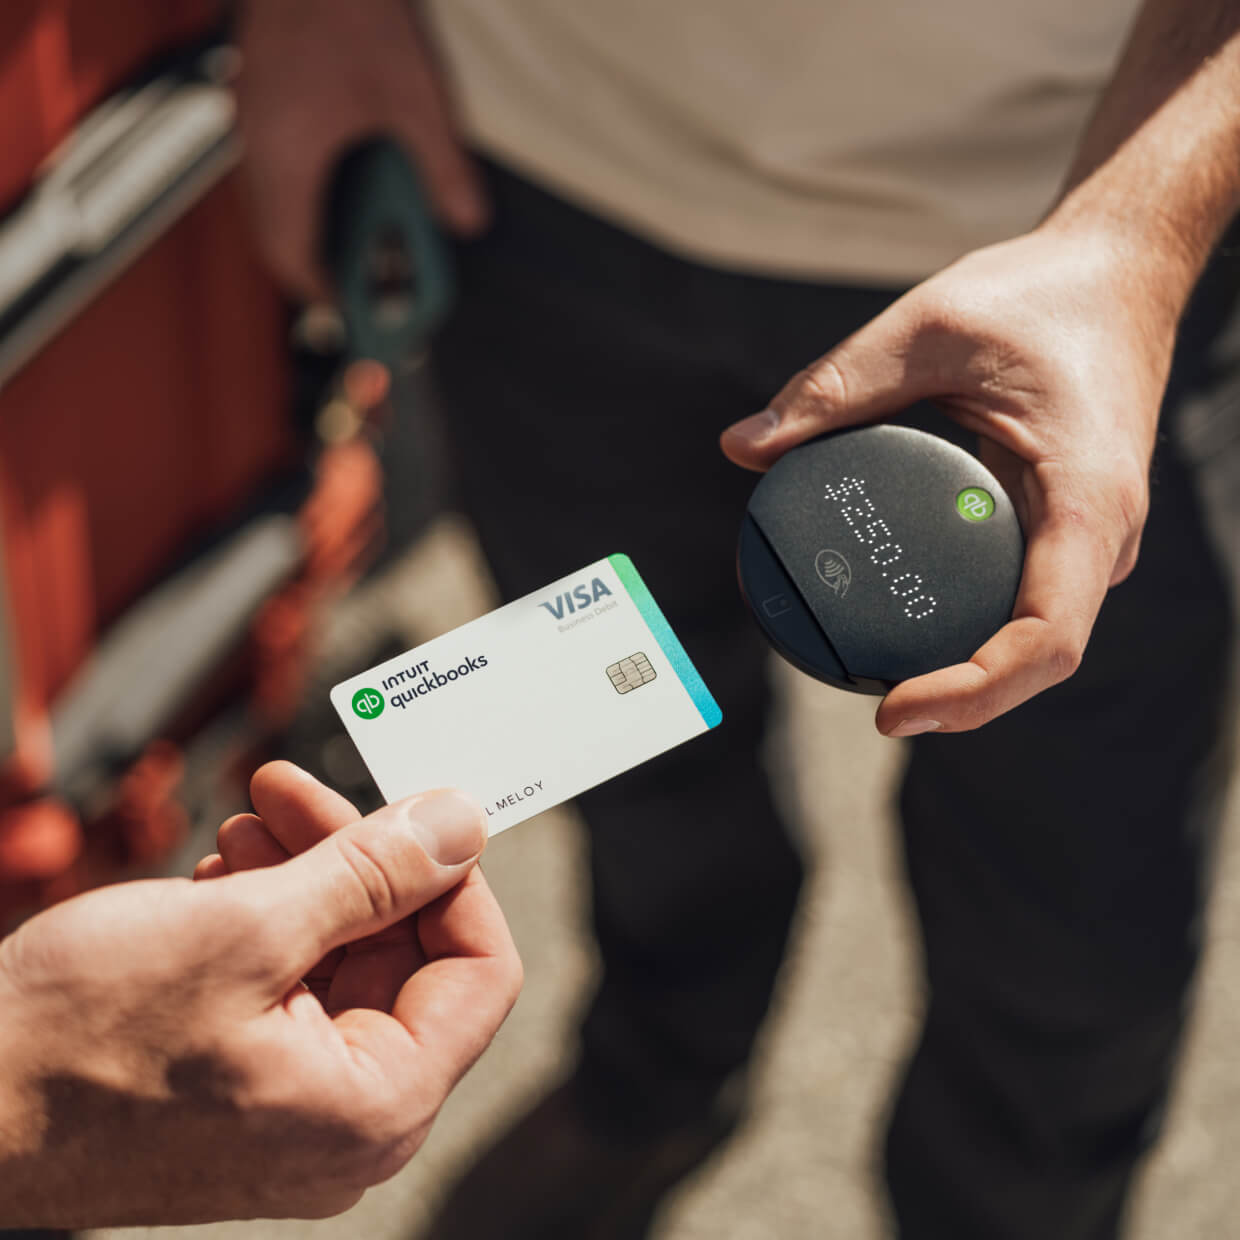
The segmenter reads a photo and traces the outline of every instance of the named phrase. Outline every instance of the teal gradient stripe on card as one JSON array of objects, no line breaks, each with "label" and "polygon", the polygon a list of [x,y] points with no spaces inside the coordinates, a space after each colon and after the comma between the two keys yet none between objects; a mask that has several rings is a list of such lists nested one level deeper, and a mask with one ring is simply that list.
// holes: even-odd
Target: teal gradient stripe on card
[{"label": "teal gradient stripe on card", "polygon": [[700,713],[708,728],[713,728],[720,723],[723,715],[720,708],[629,557],[624,554],[612,554],[608,560],[648,626]]}]

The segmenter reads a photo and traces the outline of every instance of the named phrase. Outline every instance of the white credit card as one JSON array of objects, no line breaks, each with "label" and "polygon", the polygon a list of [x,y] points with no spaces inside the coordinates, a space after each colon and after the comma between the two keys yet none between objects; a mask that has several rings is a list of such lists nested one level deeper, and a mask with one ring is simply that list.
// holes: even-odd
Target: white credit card
[{"label": "white credit card", "polygon": [[617,553],[335,686],[330,698],[388,802],[431,788],[455,785],[473,795],[485,808],[491,835],[519,823],[718,725],[722,713],[628,557]]}]

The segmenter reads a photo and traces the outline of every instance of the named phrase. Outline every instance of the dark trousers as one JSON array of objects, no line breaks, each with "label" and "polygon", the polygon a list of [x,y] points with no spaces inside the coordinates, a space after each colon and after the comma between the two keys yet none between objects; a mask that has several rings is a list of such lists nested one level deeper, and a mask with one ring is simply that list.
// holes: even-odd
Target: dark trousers
[{"label": "dark trousers", "polygon": [[[590,832],[594,914],[604,974],[583,1029],[583,1070],[610,1122],[636,1132],[661,1130],[698,1115],[748,1059],[785,948],[801,879],[801,862],[773,805],[757,753],[768,705],[766,651],[737,594],[734,541],[753,478],[724,461],[715,442],[722,427],[761,408],[791,374],[886,307],[900,290],[818,285],[729,274],[677,259],[492,167],[497,222],[489,236],[459,249],[461,305],[437,346],[436,365],[467,504],[503,592],[515,596],[616,550],[631,554],[724,709],[720,729],[583,797]],[[1134,1167],[1156,1131],[1180,1037],[1197,953],[1204,878],[1223,782],[1230,615],[1219,569],[1205,536],[1190,476],[1169,437],[1159,448],[1153,506],[1138,570],[1109,596],[1081,671],[1069,682],[978,732],[916,741],[901,796],[908,867],[924,934],[929,1006],[923,1033],[891,1115],[887,1181],[905,1240],[1101,1240],[1114,1235]],[[1236,314],[1234,283],[1185,338],[1171,402],[1213,380],[1198,360]]]}]

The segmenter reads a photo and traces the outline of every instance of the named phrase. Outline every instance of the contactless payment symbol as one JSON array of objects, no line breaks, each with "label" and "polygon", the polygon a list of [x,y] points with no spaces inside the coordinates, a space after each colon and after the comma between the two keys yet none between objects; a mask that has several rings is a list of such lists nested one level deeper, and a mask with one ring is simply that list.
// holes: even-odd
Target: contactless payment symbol
[{"label": "contactless payment symbol", "polygon": [[364,687],[356,692],[352,698],[352,708],[355,714],[364,719],[373,719],[382,714],[385,707],[385,700],[379,692],[371,688]]},{"label": "contactless payment symbol", "polygon": [[825,549],[819,552],[815,560],[815,570],[820,580],[841,599],[846,595],[852,579],[852,570],[846,558],[838,551],[831,549]]},{"label": "contactless payment symbol", "polygon": [[963,518],[971,522],[981,522],[991,517],[995,510],[995,503],[991,494],[983,489],[974,487],[964,489],[956,496],[956,509]]}]

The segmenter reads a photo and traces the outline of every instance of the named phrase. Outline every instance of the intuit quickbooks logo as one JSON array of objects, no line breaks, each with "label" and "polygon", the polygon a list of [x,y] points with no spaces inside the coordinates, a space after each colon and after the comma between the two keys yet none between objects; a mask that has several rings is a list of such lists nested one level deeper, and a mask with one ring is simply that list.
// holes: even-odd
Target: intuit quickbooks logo
[{"label": "intuit quickbooks logo", "polygon": [[385,701],[382,695],[372,688],[365,687],[360,689],[352,696],[352,709],[360,718],[367,719],[376,718],[383,713],[385,706]]},{"label": "intuit quickbooks logo", "polygon": [[450,667],[445,671],[432,670],[428,659],[395,671],[381,682],[385,691],[396,690],[388,700],[394,708],[404,709],[418,698],[458,681],[488,666],[488,656],[484,655],[468,656],[458,666]]}]

